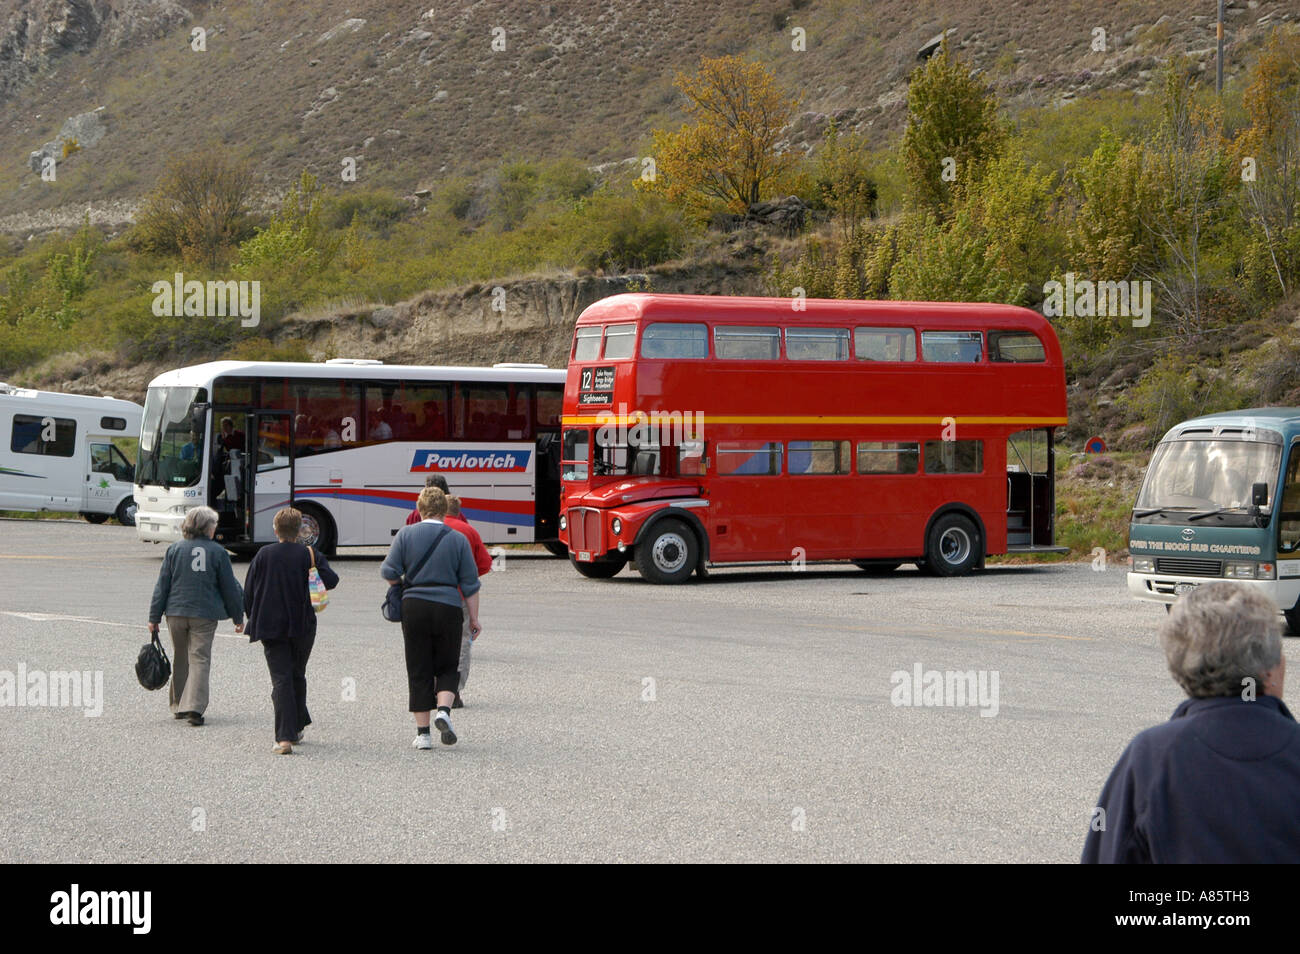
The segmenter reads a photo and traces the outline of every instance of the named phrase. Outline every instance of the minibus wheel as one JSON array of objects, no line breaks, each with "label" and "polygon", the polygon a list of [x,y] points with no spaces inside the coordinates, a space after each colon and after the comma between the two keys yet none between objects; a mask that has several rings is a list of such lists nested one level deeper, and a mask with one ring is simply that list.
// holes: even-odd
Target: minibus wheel
[{"label": "minibus wheel", "polygon": [[682,521],[674,519],[665,519],[651,527],[637,546],[635,560],[638,570],[642,577],[655,584],[673,584],[685,581],[695,570],[699,557],[699,546],[693,531]]},{"label": "minibus wheel", "polygon": [[569,552],[567,546],[558,541],[553,540],[543,542],[543,546],[552,554],[557,557],[563,558],[568,556]]},{"label": "minibus wheel", "polygon": [[595,579],[610,579],[623,569],[626,564],[626,558],[595,562],[579,562],[570,555],[569,560],[576,570],[585,577]]},{"label": "minibus wheel", "polygon": [[302,524],[298,540],[302,544],[318,549],[328,556],[335,556],[335,530],[330,517],[321,509],[310,504],[298,504],[297,507],[302,515]]},{"label": "minibus wheel", "polygon": [[98,525],[106,522],[108,518],[108,514],[83,512],[81,515],[87,522]]},{"label": "minibus wheel", "polygon": [[119,504],[115,512],[115,517],[119,523],[125,526],[134,527],[136,524],[137,505],[133,497],[128,497]]},{"label": "minibus wheel", "polygon": [[979,531],[969,518],[957,513],[948,513],[937,519],[930,529],[927,542],[927,566],[932,573],[941,576],[957,576],[966,574],[978,563],[982,552],[982,546]]}]

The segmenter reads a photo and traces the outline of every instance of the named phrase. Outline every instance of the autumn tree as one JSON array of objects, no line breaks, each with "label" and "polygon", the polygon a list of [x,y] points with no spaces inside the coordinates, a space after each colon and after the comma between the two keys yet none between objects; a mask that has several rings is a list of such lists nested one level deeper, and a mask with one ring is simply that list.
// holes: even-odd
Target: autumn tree
[{"label": "autumn tree", "polygon": [[179,255],[185,260],[215,266],[240,242],[252,234],[253,228],[248,207],[252,189],[252,178],[247,165],[227,158],[220,150],[212,149],[181,156],[170,163],[153,192],[146,199],[138,219],[134,237],[136,247],[153,253]]},{"label": "autumn tree", "polygon": [[908,114],[901,146],[904,169],[908,178],[911,205],[932,212],[941,218],[951,213],[958,198],[974,180],[978,167],[998,154],[1006,142],[1006,130],[998,115],[998,104],[992,91],[982,79],[972,75],[970,66],[950,52],[946,39],[936,53],[912,74],[908,92]]},{"label": "autumn tree", "polygon": [[694,75],[677,74],[675,85],[688,101],[685,110],[690,121],[675,131],[657,130],[654,134],[655,174],[637,181],[640,188],[660,189],[670,199],[704,218],[720,207],[743,214],[750,205],[763,199],[773,186],[800,159],[796,153],[778,150],[782,129],[791,122],[799,101],[779,88],[773,74],[763,66],[736,56],[702,59],[700,70]]},{"label": "autumn tree", "polygon": [[1227,265],[1215,257],[1222,245],[1230,208],[1226,201],[1234,188],[1227,145],[1223,137],[1223,110],[1218,100],[1197,90],[1184,63],[1172,63],[1165,71],[1162,97],[1163,119],[1145,146],[1147,167],[1159,191],[1145,219],[1146,227],[1154,237],[1160,263],[1150,276],[1168,313],[1180,334],[1195,334],[1208,323],[1207,292],[1221,282]]},{"label": "autumn tree", "polygon": [[843,134],[832,124],[818,152],[815,170],[816,197],[835,218],[840,239],[846,243],[855,240],[862,225],[875,215],[878,196],[877,186],[869,171],[868,148],[865,138],[857,133]]},{"label": "autumn tree", "polygon": [[1266,272],[1275,280],[1282,294],[1286,294],[1300,275],[1300,34],[1275,31],[1253,66],[1242,101],[1251,123],[1236,140],[1237,162],[1244,188],[1244,215],[1252,230],[1253,257],[1267,261]]}]

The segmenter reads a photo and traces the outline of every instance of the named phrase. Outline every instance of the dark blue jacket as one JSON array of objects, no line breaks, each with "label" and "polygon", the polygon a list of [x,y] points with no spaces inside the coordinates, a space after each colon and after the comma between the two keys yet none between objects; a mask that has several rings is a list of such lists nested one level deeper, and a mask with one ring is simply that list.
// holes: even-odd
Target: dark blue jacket
[{"label": "dark blue jacket", "polygon": [[[316,614],[311,604],[307,578],[312,559],[306,546],[295,542],[281,542],[260,548],[251,563],[244,583],[244,606],[248,616],[245,633],[253,642],[271,639],[292,639],[316,633]],[[327,589],[336,588],[339,579],[319,550],[314,550],[317,570]]]},{"label": "dark blue jacket", "polygon": [[1168,722],[1143,731],[1127,747],[1104,786],[1097,806],[1104,810],[1105,831],[1096,830],[1104,816],[1096,816],[1083,850],[1083,863],[1300,863],[1300,727],[1281,699],[1262,694],[1251,702],[1237,696],[1185,699]]}]

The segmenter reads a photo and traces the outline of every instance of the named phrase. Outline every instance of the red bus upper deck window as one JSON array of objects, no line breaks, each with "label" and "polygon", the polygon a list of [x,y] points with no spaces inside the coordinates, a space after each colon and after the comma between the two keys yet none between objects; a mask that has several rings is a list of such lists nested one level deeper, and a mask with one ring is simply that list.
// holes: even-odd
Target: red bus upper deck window
[{"label": "red bus upper deck window", "polygon": [[916,357],[915,332],[909,328],[887,328],[859,327],[854,330],[854,355],[858,360],[877,361],[915,361]]},{"label": "red bus upper deck window", "polygon": [[606,327],[603,356],[603,360],[614,360],[632,358],[635,352],[635,339],[636,325],[630,324],[613,324]]},{"label": "red bus upper deck window", "polygon": [[982,333],[977,331],[973,332],[957,331],[923,331],[921,335],[923,359],[931,362],[976,363],[982,361]]},{"label": "red bus upper deck window", "polygon": [[849,330],[844,328],[805,328],[786,328],[786,353],[789,360],[844,360],[848,358],[849,348]]},{"label": "red bus upper deck window", "polygon": [[715,355],[720,359],[745,360],[777,360],[780,356],[780,328],[773,326],[743,326],[721,325],[714,328]]},{"label": "red bus upper deck window", "polygon": [[597,360],[599,356],[603,330],[602,326],[584,326],[576,329],[573,358],[574,361],[590,361]]},{"label": "red bus upper deck window", "polygon": [[708,358],[708,328],[704,323],[665,323],[650,324],[642,331],[641,357],[647,359]]},{"label": "red bus upper deck window", "polygon": [[995,362],[1038,363],[1047,361],[1042,341],[1031,331],[990,331],[988,335],[989,359]]}]

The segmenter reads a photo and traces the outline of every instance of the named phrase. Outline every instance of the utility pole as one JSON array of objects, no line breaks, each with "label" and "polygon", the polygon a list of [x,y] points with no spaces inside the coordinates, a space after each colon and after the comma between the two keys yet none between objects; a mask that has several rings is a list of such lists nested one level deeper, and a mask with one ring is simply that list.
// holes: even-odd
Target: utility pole
[{"label": "utility pole", "polygon": [[1224,33],[1224,0],[1218,0],[1216,74],[1216,93],[1221,94],[1223,86]]}]

